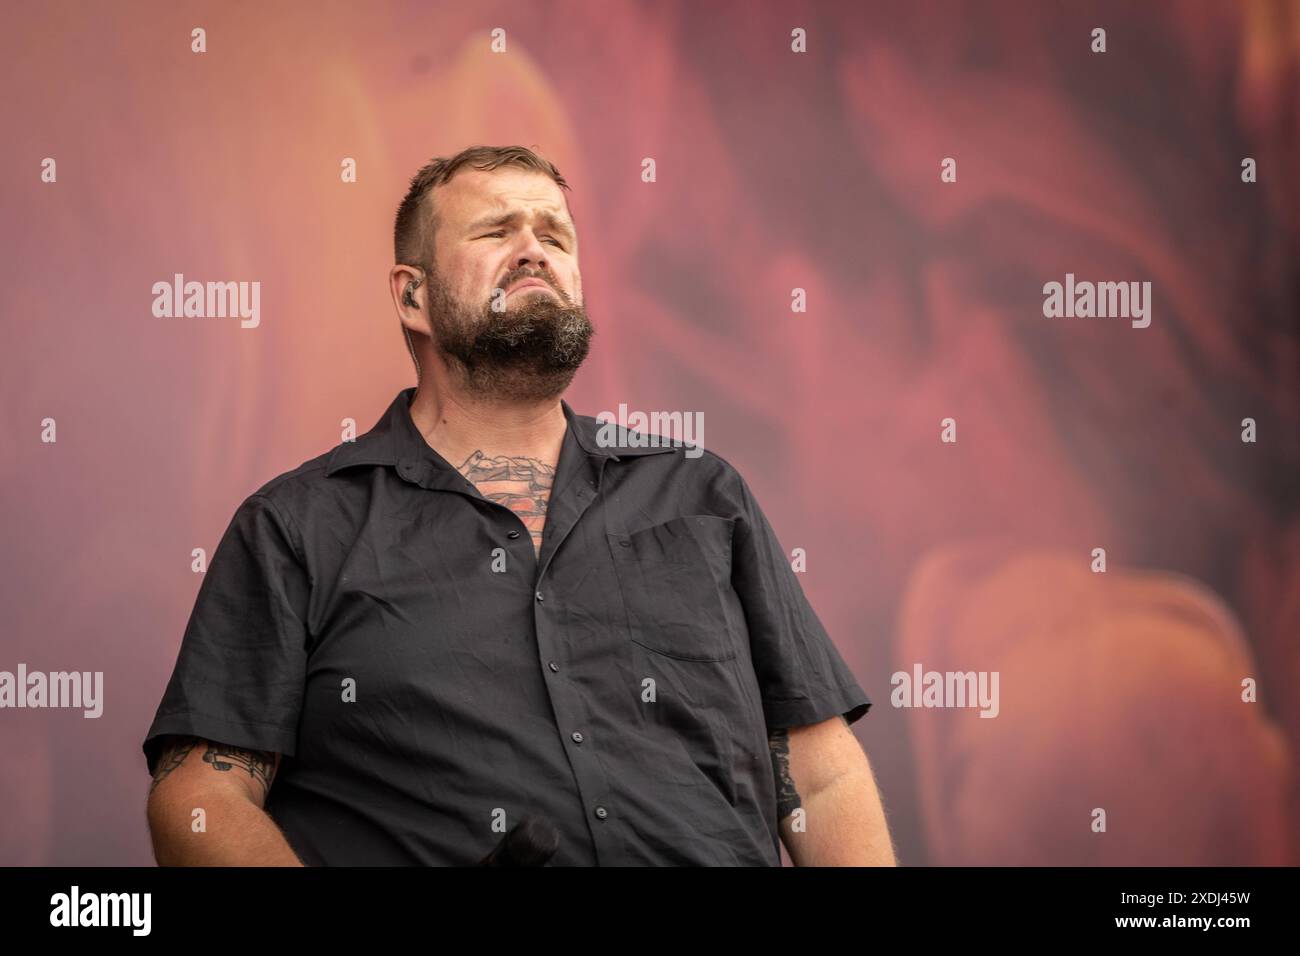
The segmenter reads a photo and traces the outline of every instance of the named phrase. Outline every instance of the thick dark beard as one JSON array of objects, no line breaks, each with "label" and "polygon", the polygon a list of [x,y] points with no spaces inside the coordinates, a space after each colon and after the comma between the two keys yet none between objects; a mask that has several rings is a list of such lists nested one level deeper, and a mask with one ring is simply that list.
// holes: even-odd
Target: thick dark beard
[{"label": "thick dark beard", "polygon": [[[430,325],[434,332],[434,345],[443,354],[459,385],[476,399],[538,402],[557,399],[568,387],[587,354],[594,331],[583,304],[575,305],[567,295],[560,293],[562,300],[543,293],[517,293],[524,297],[501,312],[492,311],[490,303],[479,310],[468,309],[455,299],[441,278],[430,271],[428,296]],[[507,276],[507,287],[515,277]]]}]

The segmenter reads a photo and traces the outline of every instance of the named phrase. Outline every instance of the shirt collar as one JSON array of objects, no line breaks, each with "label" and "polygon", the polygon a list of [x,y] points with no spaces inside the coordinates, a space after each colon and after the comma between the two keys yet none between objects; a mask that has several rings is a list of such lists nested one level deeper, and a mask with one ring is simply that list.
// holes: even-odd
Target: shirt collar
[{"label": "shirt collar", "polygon": [[[440,466],[450,467],[427,442],[415,426],[408,409],[417,389],[413,386],[400,391],[378,422],[367,432],[352,441],[342,443],[330,453],[325,474],[329,476],[342,469],[354,466],[379,464],[412,469],[421,461],[431,461]],[[604,445],[597,439],[603,424],[594,417],[576,414],[566,401],[561,398],[561,407],[568,423],[566,438],[571,434],[581,449],[592,459],[619,459],[675,451],[680,443],[641,446],[629,439],[629,432],[620,425],[614,429],[614,444]]]}]

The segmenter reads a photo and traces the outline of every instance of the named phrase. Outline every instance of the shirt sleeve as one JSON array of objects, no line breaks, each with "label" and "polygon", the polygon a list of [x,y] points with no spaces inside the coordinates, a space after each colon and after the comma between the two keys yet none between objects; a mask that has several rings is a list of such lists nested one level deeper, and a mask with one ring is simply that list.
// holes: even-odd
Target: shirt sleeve
[{"label": "shirt sleeve", "polygon": [[743,477],[738,476],[742,501],[733,544],[733,586],[741,599],[749,632],[751,653],[768,730],[812,724],[841,714],[850,725],[866,713],[872,704],[823,627],[807,599],[786,554]]},{"label": "shirt sleeve", "polygon": [[237,747],[292,755],[295,751],[298,721],[303,697],[307,655],[306,609],[310,590],[307,572],[294,546],[290,529],[271,500],[259,492],[248,497],[238,508],[213,555],[198,592],[172,674],[143,745],[149,773],[154,774],[163,735],[193,735]]}]

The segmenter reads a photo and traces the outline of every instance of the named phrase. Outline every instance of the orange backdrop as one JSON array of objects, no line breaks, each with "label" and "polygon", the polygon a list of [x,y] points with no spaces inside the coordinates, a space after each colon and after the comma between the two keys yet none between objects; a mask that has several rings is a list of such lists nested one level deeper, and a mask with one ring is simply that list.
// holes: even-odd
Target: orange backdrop
[{"label": "orange backdrop", "polygon": [[[534,145],[572,182],[587,299],[598,334],[568,400],[583,414],[628,407],[704,411],[707,443],[746,474],[787,549],[806,549],[805,591],[876,705],[855,728],[873,761],[903,864],[1300,864],[1295,758],[1300,742],[1300,360],[1300,71],[1300,14],[1294,3],[614,3],[11,4],[0,41],[3,212],[0,473],[0,669],[103,671],[105,714],[0,709],[0,864],[150,864],[142,739],[170,672],[200,577],[190,570],[192,548],[212,550],[240,500],[263,482],[338,443],[345,417],[367,429],[413,374],[387,290],[393,213],[420,164],[473,143]],[[891,673],[924,668],[999,672],[1000,715],[891,707]],[[1152,322],[1044,318],[1042,285],[1065,277],[1152,282]],[[260,321],[154,317],[152,286],[178,273],[199,281],[260,281]],[[938,440],[947,417],[959,422],[956,444]],[[943,158],[957,160],[957,182],[940,182]],[[1092,549],[1106,549],[1107,573],[1090,571]],[[1107,52],[1091,52],[1093,28],[1107,29]],[[1244,157],[1258,162],[1258,182],[1241,181]],[[1241,442],[1242,419],[1257,421],[1258,441]],[[794,287],[807,290],[807,312],[790,310]],[[193,28],[206,30],[207,52],[191,52]],[[40,441],[44,418],[57,421],[57,442]],[[793,29],[806,30],[807,53],[791,51]],[[1092,832],[1093,809],[1107,810],[1106,833]],[[657,181],[641,181],[644,158],[656,159]],[[1258,701],[1242,701],[1243,679],[1257,681]],[[57,182],[41,181],[44,159],[56,160]]]}]

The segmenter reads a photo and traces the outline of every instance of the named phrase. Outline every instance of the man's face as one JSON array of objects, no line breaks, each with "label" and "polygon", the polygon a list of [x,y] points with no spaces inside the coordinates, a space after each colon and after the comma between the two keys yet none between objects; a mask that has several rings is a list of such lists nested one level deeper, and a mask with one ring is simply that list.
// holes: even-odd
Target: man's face
[{"label": "man's face", "polygon": [[435,346],[463,372],[464,385],[478,398],[537,401],[555,398],[563,392],[587,354],[593,330],[583,303],[577,255],[577,237],[559,186],[544,174],[505,166],[494,171],[462,170],[448,183],[435,189],[432,197],[438,216],[434,245],[435,270],[430,273],[427,299]]}]

